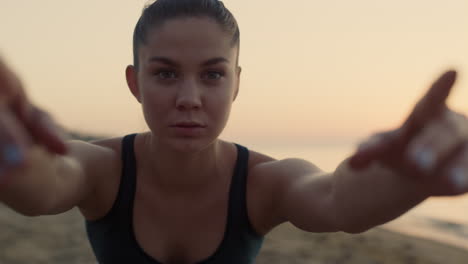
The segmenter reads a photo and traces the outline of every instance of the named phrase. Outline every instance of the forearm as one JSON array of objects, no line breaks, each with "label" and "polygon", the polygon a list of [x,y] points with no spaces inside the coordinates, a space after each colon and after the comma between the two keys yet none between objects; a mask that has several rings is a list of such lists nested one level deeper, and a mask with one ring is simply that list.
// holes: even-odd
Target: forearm
[{"label": "forearm", "polygon": [[333,178],[333,206],[335,209],[335,220],[340,229],[346,232],[355,233],[362,232],[368,229],[392,220],[398,217],[427,198],[427,194],[416,180],[395,173],[377,164],[374,164],[365,169],[357,171],[350,168],[348,164],[348,160],[340,164],[334,173]]},{"label": "forearm", "polygon": [[[45,213],[53,207],[56,199],[58,186],[64,181],[63,177],[72,176],[70,175],[64,175],[65,172],[70,173],[76,173],[77,169],[71,171],[70,167],[75,167],[78,165],[72,159],[65,156],[55,155],[48,152],[42,148],[35,146],[28,154],[27,160],[23,166],[17,169],[12,173],[6,175],[7,179],[4,179],[4,183],[0,187],[0,201],[19,213],[30,216],[33,216]],[[75,179],[78,177],[67,177],[71,179]]]}]

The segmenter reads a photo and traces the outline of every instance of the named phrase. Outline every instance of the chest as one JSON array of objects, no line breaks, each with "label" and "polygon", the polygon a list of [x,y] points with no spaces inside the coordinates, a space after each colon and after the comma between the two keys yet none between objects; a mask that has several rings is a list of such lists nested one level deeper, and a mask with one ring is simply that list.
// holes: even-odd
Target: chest
[{"label": "chest", "polygon": [[153,194],[145,190],[145,186],[139,186],[135,195],[133,217],[133,231],[139,247],[150,257],[164,264],[177,263],[195,263],[208,258],[215,253],[225,237],[225,231],[227,224],[229,205],[229,186],[222,185],[211,195],[197,199],[181,198],[172,199]]}]

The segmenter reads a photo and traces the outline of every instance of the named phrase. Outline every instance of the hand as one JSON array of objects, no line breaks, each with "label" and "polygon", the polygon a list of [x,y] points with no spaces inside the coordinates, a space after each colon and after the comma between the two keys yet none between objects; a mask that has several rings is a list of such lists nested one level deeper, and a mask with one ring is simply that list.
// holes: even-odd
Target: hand
[{"label": "hand", "polygon": [[35,144],[43,147],[50,152],[60,154],[66,154],[66,149],[65,144],[61,136],[59,130],[48,114],[32,104],[27,97],[21,83],[16,75],[6,66],[4,62],[0,59],[0,179],[13,168],[21,165],[25,160],[31,145]]},{"label": "hand", "polygon": [[466,117],[450,110],[446,105],[446,100],[456,79],[456,72],[448,71],[437,80],[422,99],[417,103],[412,112],[403,124],[397,129],[382,133],[376,134],[360,146],[355,154],[350,158],[350,166],[355,169],[365,168],[371,163],[375,161],[381,162],[390,169],[421,182],[422,188],[426,188],[429,195],[455,195],[468,192],[468,121]]}]

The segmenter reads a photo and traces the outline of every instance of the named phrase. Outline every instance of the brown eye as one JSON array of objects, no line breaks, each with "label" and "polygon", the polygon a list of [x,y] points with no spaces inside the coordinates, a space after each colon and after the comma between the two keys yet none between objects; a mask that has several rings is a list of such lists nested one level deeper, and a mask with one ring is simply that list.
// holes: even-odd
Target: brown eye
[{"label": "brown eye", "polygon": [[175,71],[169,70],[163,70],[159,71],[155,74],[159,79],[166,80],[176,79],[177,77],[177,73]]},{"label": "brown eye", "polygon": [[202,76],[202,79],[211,80],[217,80],[224,76],[225,75],[221,72],[215,71],[207,71],[209,72],[205,72]]}]

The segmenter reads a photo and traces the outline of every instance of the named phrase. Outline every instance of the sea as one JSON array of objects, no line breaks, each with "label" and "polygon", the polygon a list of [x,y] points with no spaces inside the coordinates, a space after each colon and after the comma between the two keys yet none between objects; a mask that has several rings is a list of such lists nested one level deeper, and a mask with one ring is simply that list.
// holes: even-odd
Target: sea
[{"label": "sea", "polygon": [[[438,241],[456,246],[468,250],[468,194],[464,195],[451,197],[431,197],[402,216],[382,226],[383,228],[402,233],[427,239]],[[341,161],[353,153],[357,145],[354,142],[342,143],[327,143],[295,144],[281,145],[267,144],[263,145],[259,144],[255,145],[255,149],[279,159],[293,157],[299,157],[311,161],[325,171],[333,171]]]}]

